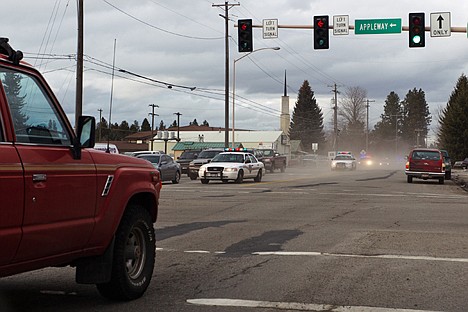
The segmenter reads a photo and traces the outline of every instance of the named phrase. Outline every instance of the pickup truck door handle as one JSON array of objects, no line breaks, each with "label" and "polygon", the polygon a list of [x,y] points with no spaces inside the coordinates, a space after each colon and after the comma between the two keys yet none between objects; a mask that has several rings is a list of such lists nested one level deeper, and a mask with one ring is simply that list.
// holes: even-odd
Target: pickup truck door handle
[{"label": "pickup truck door handle", "polygon": [[32,175],[33,182],[43,182],[47,180],[47,175],[45,174],[33,174],[33,177]]}]

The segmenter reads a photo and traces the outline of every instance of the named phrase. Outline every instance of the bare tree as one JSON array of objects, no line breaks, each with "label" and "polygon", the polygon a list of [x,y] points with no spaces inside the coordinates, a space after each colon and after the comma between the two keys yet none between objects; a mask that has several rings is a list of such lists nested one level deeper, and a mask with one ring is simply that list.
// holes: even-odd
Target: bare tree
[{"label": "bare tree", "polygon": [[338,140],[340,147],[352,150],[356,152],[365,147],[364,143],[366,119],[366,107],[367,91],[360,87],[348,87],[344,93],[338,109],[338,114],[340,118],[340,132]]}]

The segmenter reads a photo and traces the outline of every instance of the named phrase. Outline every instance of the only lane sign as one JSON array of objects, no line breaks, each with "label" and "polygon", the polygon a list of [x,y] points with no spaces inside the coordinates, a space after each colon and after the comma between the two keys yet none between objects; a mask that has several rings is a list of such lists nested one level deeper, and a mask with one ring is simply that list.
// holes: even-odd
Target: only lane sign
[{"label": "only lane sign", "polygon": [[391,19],[375,19],[359,20],[355,20],[355,34],[388,34],[401,33],[402,27],[401,18],[393,18]]},{"label": "only lane sign", "polygon": [[430,27],[431,37],[447,37],[451,36],[451,19],[450,12],[445,12],[443,13],[431,13],[431,20]]}]

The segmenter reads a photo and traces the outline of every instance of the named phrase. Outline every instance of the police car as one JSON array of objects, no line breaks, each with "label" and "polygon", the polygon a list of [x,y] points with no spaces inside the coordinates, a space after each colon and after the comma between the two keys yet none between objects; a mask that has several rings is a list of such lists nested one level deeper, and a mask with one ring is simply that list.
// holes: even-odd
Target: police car
[{"label": "police car", "polygon": [[264,172],[264,164],[258,160],[253,154],[245,149],[238,149],[226,149],[226,151],[215,156],[210,163],[201,166],[198,173],[201,183],[206,184],[211,180],[218,180],[225,183],[231,180],[237,183],[242,183],[244,179],[252,179],[256,182],[260,182]]},{"label": "police car", "polygon": [[337,170],[341,169],[356,170],[357,165],[355,164],[357,163],[355,158],[351,152],[338,152],[334,158],[331,163],[331,170]]}]

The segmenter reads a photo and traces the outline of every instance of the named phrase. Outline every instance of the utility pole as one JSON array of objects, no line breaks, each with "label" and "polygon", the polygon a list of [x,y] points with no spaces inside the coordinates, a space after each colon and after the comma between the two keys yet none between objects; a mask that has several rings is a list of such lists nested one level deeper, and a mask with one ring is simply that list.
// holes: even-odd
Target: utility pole
[{"label": "utility pole", "polygon": [[366,127],[366,150],[365,148],[366,153],[368,152],[368,148],[369,148],[368,144],[369,128],[369,103],[371,102],[375,102],[375,100],[371,100],[367,99],[366,102],[367,102],[366,107],[366,120],[367,118]]},{"label": "utility pole", "polygon": [[180,131],[180,116],[183,115],[179,112],[177,112],[173,114],[177,115],[177,140],[179,143],[180,139],[179,133]]},{"label": "utility pole", "polygon": [[150,150],[153,151],[154,133],[154,116],[160,116],[154,113],[155,106],[159,108],[159,106],[154,104],[151,104],[148,106],[152,107],[152,112],[148,114],[151,115],[152,119],[151,130],[151,141]]},{"label": "utility pole", "polygon": [[239,6],[239,3],[235,4],[231,4],[227,1],[223,4],[213,4],[212,7],[224,7],[225,15],[219,15],[225,19],[225,143],[225,148],[229,147],[229,22],[229,18],[228,13],[229,9],[235,6]]},{"label": "utility pole", "polygon": [[424,129],[416,129],[414,130],[417,134],[417,146],[415,147],[420,147],[420,142],[419,144],[420,140],[419,142],[420,137],[420,133],[424,131]]},{"label": "utility pole", "polygon": [[334,91],[334,105],[333,109],[334,111],[333,122],[334,126],[333,145],[333,150],[336,151],[337,149],[338,128],[337,121],[337,95],[339,94],[336,83],[332,86],[328,86],[333,88],[332,91],[333,93]]},{"label": "utility pole", "polygon": [[99,142],[101,141],[102,133],[102,114],[103,110],[102,109],[98,109],[99,113],[99,139],[98,143]]},{"label": "utility pole", "polygon": [[75,132],[78,127],[78,121],[82,113],[82,108],[83,86],[83,61],[84,41],[83,37],[84,29],[84,9],[83,0],[78,0],[78,29],[77,56],[76,79],[76,92],[75,115]]}]

